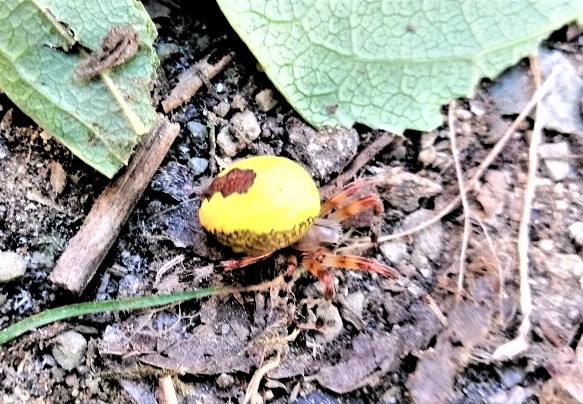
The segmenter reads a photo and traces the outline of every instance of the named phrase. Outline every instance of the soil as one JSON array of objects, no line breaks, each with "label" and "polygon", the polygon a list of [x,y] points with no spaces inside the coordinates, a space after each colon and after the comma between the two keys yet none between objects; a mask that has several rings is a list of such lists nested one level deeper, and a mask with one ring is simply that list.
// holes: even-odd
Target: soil
[{"label": "soil", "polygon": [[[521,124],[469,195],[466,210],[460,204],[441,220],[406,238],[383,242],[383,237],[428,221],[458,196],[459,189],[447,122],[448,111],[453,116],[462,174],[468,179],[486,158],[533,93],[520,82],[531,73],[526,60],[508,70],[503,79],[482,82],[474,96],[444,110],[444,125],[429,133],[407,132],[404,137],[394,137],[349,179],[374,178],[384,205],[380,245],[363,247],[370,234],[370,216],[357,218],[344,227],[346,237],[337,253],[361,255],[393,267],[402,275],[396,280],[364,272],[334,270],[336,294],[332,301],[324,300],[322,286],[310,274],[301,274],[261,291],[214,297],[156,310],[140,312],[104,313],[53,324],[9,343],[0,352],[0,392],[3,402],[156,402],[161,395],[160,380],[169,375],[181,402],[243,402],[247,390],[252,402],[341,403],[380,402],[469,403],[583,402],[583,267],[582,178],[583,133],[580,110],[583,42],[577,26],[558,31],[546,43],[551,65],[568,63],[573,72],[563,90],[554,89],[546,100],[545,109],[569,114],[557,123],[548,118],[543,134],[540,158],[530,222],[528,282],[532,293],[532,324],[525,349],[500,356],[498,348],[517,336],[522,319],[517,245],[529,168],[529,141],[533,134],[534,114]],[[108,180],[91,169],[21,113],[5,95],[0,95],[0,252],[15,251],[27,262],[25,276],[0,285],[0,328],[43,310],[75,302],[104,300],[221,285],[252,285],[271,280],[283,273],[292,250],[283,250],[247,268],[225,272],[213,267],[221,260],[237,257],[207,236],[197,223],[198,196],[216,172],[236,159],[261,154],[283,155],[302,163],[321,186],[338,188],[337,181],[364,150],[384,133],[364,127],[315,131],[298,116],[277,92],[215,6],[191,16],[173,2],[146,3],[159,31],[157,46],[163,58],[155,94],[157,103],[166,97],[182,71],[208,55],[210,62],[234,50],[234,60],[189,102],[166,115],[182,127],[178,138],[83,296],[74,296],[54,287],[47,277]],[[66,370],[56,349],[65,337],[83,337],[81,362]],[[470,217],[463,292],[457,289],[465,216]],[[439,310],[447,317],[447,325],[440,321]],[[439,309],[431,308],[426,292]],[[511,108],[502,102],[513,96]]]}]

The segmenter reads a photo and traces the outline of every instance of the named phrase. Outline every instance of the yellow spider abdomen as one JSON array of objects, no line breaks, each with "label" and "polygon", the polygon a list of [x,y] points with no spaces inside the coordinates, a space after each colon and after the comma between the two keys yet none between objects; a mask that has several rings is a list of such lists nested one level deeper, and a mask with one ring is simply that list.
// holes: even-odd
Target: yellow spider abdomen
[{"label": "yellow spider abdomen", "polygon": [[320,200],[317,186],[307,171],[298,164],[286,158],[274,156],[258,156],[236,162],[222,172],[213,180],[203,198],[199,212],[200,224],[223,244],[230,247],[236,252],[252,255],[258,255],[271,252],[294,243],[302,237],[318,216],[320,211]]}]

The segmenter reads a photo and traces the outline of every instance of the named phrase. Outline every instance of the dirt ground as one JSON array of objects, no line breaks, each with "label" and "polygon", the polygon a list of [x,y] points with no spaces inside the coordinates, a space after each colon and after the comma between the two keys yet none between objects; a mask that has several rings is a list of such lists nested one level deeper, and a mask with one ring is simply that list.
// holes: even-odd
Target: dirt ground
[{"label": "dirt ground", "polygon": [[[583,94],[583,42],[579,27],[571,26],[552,35],[538,61],[544,80],[557,65],[557,80],[539,108],[510,133],[510,139],[468,192],[466,205],[458,203],[443,218],[413,234],[370,247],[367,217],[358,217],[345,226],[345,240],[336,252],[370,257],[398,269],[402,279],[392,280],[374,274],[335,270],[336,296],[327,302],[318,281],[306,273],[258,292],[215,297],[151,311],[106,313],[54,324],[10,343],[0,351],[0,392],[3,402],[123,402],[154,403],[160,397],[164,380],[172,379],[180,402],[205,403],[243,402],[246,392],[253,402],[338,403],[382,402],[451,403],[583,403],[583,260],[582,186],[583,126],[580,101]],[[174,2],[149,3],[148,8],[160,33],[156,44],[162,59],[155,101],[164,99],[183,70],[210,54],[210,61],[234,50],[235,59],[189,102],[167,115],[181,126],[180,134],[88,288],[80,298],[56,289],[47,276],[108,181],[79,160],[22,114],[4,95],[0,95],[0,252],[16,251],[26,264],[25,276],[0,285],[0,328],[45,309],[75,302],[112,299],[220,285],[252,285],[271,280],[285,271],[288,249],[247,268],[230,272],[213,269],[213,264],[235,256],[206,236],[197,223],[198,194],[215,172],[237,158],[266,154],[282,155],[300,162],[328,192],[357,160],[368,162],[346,178],[374,177],[384,204],[381,235],[391,235],[428,221],[458,197],[459,186],[448,128],[448,111],[456,134],[456,148],[463,176],[471,179],[533,95],[532,75],[527,60],[511,68],[495,81],[484,80],[475,96],[444,110],[444,125],[430,133],[408,132],[401,138],[359,126],[352,130],[328,129],[318,133],[305,124],[275,90],[216,8],[191,17]],[[532,308],[525,349],[499,348],[520,334],[524,306],[520,294],[519,245],[527,247]],[[542,124],[535,195],[529,209],[530,236],[518,240],[533,154],[529,155],[529,141],[537,138],[536,120]],[[465,219],[467,242],[463,290],[457,290]],[[60,352],[74,345],[80,350],[68,371]],[[386,142],[376,154],[367,147],[382,137]],[[432,307],[423,292],[429,293],[438,308]],[[439,319],[439,310],[446,316],[447,324]]]}]

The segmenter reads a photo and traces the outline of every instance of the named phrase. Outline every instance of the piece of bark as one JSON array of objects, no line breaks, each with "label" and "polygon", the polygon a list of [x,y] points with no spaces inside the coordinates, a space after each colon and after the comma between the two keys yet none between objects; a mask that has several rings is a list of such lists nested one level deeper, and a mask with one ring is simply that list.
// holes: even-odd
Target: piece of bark
[{"label": "piece of bark", "polygon": [[105,189],[96,201],[77,234],[71,239],[67,247],[59,259],[49,278],[54,284],[78,294],[82,293],[85,288],[92,278],[115,240],[137,202],[177,136],[180,128],[178,124],[171,123],[165,118],[160,118],[154,129],[145,136],[125,171],[121,172]]},{"label": "piece of bark", "polygon": [[166,99],[162,102],[162,106],[165,113],[169,112],[186,102],[207,82],[224,69],[233,59],[234,53],[232,52],[223,57],[214,64],[208,64],[208,58],[205,58],[180,74],[178,83]]}]

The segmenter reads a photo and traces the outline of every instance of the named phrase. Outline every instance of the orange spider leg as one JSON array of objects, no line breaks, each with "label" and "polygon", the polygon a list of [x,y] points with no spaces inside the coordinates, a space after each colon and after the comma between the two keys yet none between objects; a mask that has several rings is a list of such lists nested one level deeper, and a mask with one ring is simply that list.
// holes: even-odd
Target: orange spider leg
[{"label": "orange spider leg", "polygon": [[378,194],[370,194],[351,202],[346,205],[339,208],[328,216],[327,218],[340,222],[356,215],[368,209],[372,208],[375,219],[373,223],[370,224],[371,232],[371,240],[376,243],[380,234],[382,221],[380,220],[383,212],[383,206]]},{"label": "orange spider leg", "polygon": [[320,256],[319,261],[323,266],[364,271],[366,272],[377,273],[392,279],[398,279],[400,276],[398,272],[394,269],[378,262],[372,259],[350,255],[333,255],[325,253]]},{"label": "orange spider leg", "polygon": [[365,187],[373,184],[373,181],[366,179],[360,179],[355,181],[348,184],[343,188],[324,202],[322,203],[320,211],[320,217],[328,213],[334,209],[340,208],[344,202],[360,190]]},{"label": "orange spider leg", "polygon": [[273,254],[273,252],[269,252],[258,256],[248,256],[237,259],[227,260],[220,263],[218,267],[227,270],[232,270],[241,268],[250,265],[267,258]]},{"label": "orange spider leg", "polygon": [[326,300],[330,300],[334,295],[335,291],[334,284],[334,279],[332,275],[317,259],[312,253],[307,253],[303,254],[302,265],[314,276],[321,282],[324,288],[324,296]]},{"label": "orange spider leg", "polygon": [[368,209],[373,207],[374,215],[379,217],[383,212],[383,206],[381,201],[377,194],[370,194],[356,200],[344,206],[340,207],[334,212],[329,215],[328,218],[333,220],[340,221],[344,220]]}]

